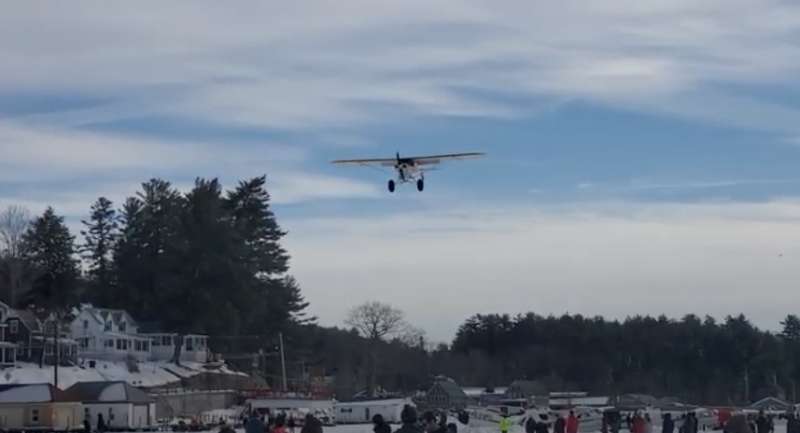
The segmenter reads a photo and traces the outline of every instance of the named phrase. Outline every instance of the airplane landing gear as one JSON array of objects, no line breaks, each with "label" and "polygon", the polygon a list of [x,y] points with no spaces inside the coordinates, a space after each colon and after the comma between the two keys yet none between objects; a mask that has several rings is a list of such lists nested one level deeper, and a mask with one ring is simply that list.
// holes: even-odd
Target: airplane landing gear
[{"label": "airplane landing gear", "polygon": [[395,190],[395,181],[393,180],[389,180],[388,183],[388,190],[393,193]]},{"label": "airplane landing gear", "polygon": [[422,192],[424,189],[424,180],[422,179],[418,179],[417,182],[417,187],[418,191]]}]

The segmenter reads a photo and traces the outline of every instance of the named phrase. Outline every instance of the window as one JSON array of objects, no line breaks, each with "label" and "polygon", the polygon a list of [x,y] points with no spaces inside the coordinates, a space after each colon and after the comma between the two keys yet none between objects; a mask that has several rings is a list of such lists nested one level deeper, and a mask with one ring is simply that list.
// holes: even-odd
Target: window
[{"label": "window", "polygon": [[165,346],[171,346],[173,345],[172,338],[171,336],[163,336],[162,339],[162,344]]},{"label": "window", "polygon": [[90,410],[87,406],[85,409],[84,407],[84,414],[85,420],[88,420],[91,424],[91,417]]},{"label": "window", "polygon": [[116,349],[119,350],[123,350],[122,343],[123,345],[123,340],[119,339],[117,340],[116,341]]},{"label": "window", "polygon": [[152,346],[161,346],[161,342],[160,338],[156,337],[154,338],[152,338]]},{"label": "window", "polygon": [[32,409],[30,413],[31,417],[30,416],[31,422],[31,423],[36,424],[40,423],[39,422],[39,410],[37,409]]},{"label": "window", "polygon": [[119,325],[119,331],[124,333],[125,331],[126,333],[127,326],[126,322],[121,322]]},{"label": "window", "polygon": [[12,334],[17,334],[19,330],[19,322],[18,320],[14,320],[9,323],[9,333]]},{"label": "window", "polygon": [[87,321],[89,320],[83,320],[83,328],[84,330],[88,329],[89,322]]},{"label": "window", "polygon": [[106,348],[114,348],[114,340],[112,339],[108,339],[104,341],[104,344]]},{"label": "window", "polygon": [[187,338],[185,339],[186,345],[186,351],[194,351],[194,339],[192,338]]},{"label": "window", "polygon": [[104,331],[109,332],[112,330],[112,323],[109,321],[105,323],[104,327]]},{"label": "window", "polygon": [[114,420],[114,417],[113,408],[109,408],[108,411],[108,418],[110,421]]}]

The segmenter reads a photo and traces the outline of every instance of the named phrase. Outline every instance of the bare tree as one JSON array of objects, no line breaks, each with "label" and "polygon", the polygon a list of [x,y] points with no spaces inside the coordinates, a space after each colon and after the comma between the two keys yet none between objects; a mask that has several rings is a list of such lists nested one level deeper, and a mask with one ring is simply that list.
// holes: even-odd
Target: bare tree
[{"label": "bare tree", "polygon": [[383,339],[397,334],[406,329],[406,325],[403,312],[387,304],[374,301],[363,304],[352,309],[345,321],[346,325],[352,327],[367,340],[368,382],[368,393],[373,397],[376,387],[377,363],[377,345]]},{"label": "bare tree", "polygon": [[23,238],[31,222],[30,212],[24,207],[12,205],[0,212],[0,288],[4,289],[4,298],[12,307],[16,307],[17,300],[23,291],[26,269],[25,262],[22,257]]},{"label": "bare tree", "polygon": [[12,205],[0,212],[0,254],[4,257],[21,258],[22,239],[29,226],[31,219],[30,212],[25,208],[20,206]]}]

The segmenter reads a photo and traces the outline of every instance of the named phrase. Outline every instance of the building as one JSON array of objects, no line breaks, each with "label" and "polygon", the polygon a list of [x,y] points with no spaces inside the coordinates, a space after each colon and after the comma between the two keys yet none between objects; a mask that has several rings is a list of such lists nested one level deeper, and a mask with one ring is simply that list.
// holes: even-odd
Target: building
[{"label": "building", "polygon": [[426,392],[425,399],[425,405],[430,408],[441,409],[462,409],[466,407],[468,403],[468,398],[462,389],[456,382],[449,378],[442,377],[438,377],[430,389]]},{"label": "building", "polygon": [[130,314],[123,310],[115,309],[97,308],[85,303],[78,309],[74,319],[70,325],[70,332],[73,339],[77,341],[79,357],[86,358],[116,361],[131,359],[139,361],[146,361],[151,359],[151,338],[138,335],[139,328],[137,323]]},{"label": "building", "polygon": [[381,400],[369,400],[349,402],[337,402],[335,405],[336,423],[371,423],[374,415],[381,415],[387,423],[401,423],[401,413],[405,405],[414,405],[408,399],[383,399]]},{"label": "building", "polygon": [[83,416],[89,420],[95,426],[101,414],[107,427],[112,430],[135,430],[150,429],[156,427],[156,401],[143,391],[122,381],[116,382],[79,382],[68,388],[65,392],[70,399],[80,401],[83,405]]},{"label": "building", "polygon": [[0,302],[0,368],[11,367],[16,365],[16,355],[17,346],[15,343],[7,341],[7,325],[5,321],[12,310],[9,306],[2,302]]},{"label": "building", "polygon": [[[183,346],[181,350],[180,359],[182,361],[205,363],[209,360],[208,339],[207,335],[188,334],[183,337]],[[151,340],[151,351],[153,360],[162,361],[168,361],[173,359],[175,351],[175,342],[178,341],[179,334],[175,333],[149,333],[140,335]]]},{"label": "building", "polygon": [[7,431],[30,431],[34,430],[55,431],[66,431],[83,429],[83,409],[81,403],[70,399],[68,395],[49,384],[32,384],[30,385],[0,385],[0,430]]},{"label": "building", "polygon": [[776,397],[766,397],[762,399],[755,402],[748,407],[748,409],[755,410],[763,410],[767,412],[775,412],[784,413],[793,410],[793,405],[783,400]]},{"label": "building", "polygon": [[[77,342],[70,338],[68,326],[63,326],[56,332],[56,322],[51,320],[41,321],[33,312],[26,310],[11,310],[5,321],[5,335],[6,341],[16,346],[16,359],[32,362],[43,360],[44,363],[52,365],[58,358],[60,365],[72,365],[77,363]],[[58,346],[58,355],[55,351]]]}]

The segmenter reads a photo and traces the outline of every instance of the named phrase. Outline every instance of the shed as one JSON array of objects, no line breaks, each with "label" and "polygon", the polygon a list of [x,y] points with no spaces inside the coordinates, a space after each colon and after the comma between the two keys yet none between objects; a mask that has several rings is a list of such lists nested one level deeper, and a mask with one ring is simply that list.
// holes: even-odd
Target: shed
[{"label": "shed", "polygon": [[373,416],[380,414],[386,422],[397,423],[401,422],[401,413],[405,405],[413,405],[412,402],[406,399],[383,399],[379,400],[371,400],[348,402],[337,402],[335,405],[336,423],[370,423]]},{"label": "shed", "polygon": [[84,407],[84,415],[81,420],[87,417],[95,428],[101,414],[108,430],[117,430],[148,429],[156,426],[156,401],[140,389],[122,381],[115,382],[78,382],[65,391],[71,399],[81,401]]},{"label": "shed", "polygon": [[11,430],[18,431],[65,431],[81,429],[83,419],[81,403],[72,399],[69,395],[49,384],[10,384],[8,385],[0,385],[0,429],[7,431]]},{"label": "shed", "polygon": [[451,379],[447,378],[442,378],[435,381],[431,388],[426,392],[425,402],[430,408],[445,409],[463,409],[467,404],[468,400],[467,396],[459,385]]},{"label": "shed", "polygon": [[793,405],[783,400],[776,397],[766,397],[762,399],[755,402],[748,407],[748,409],[757,410],[763,410],[769,412],[781,412],[781,413],[793,410]]}]

